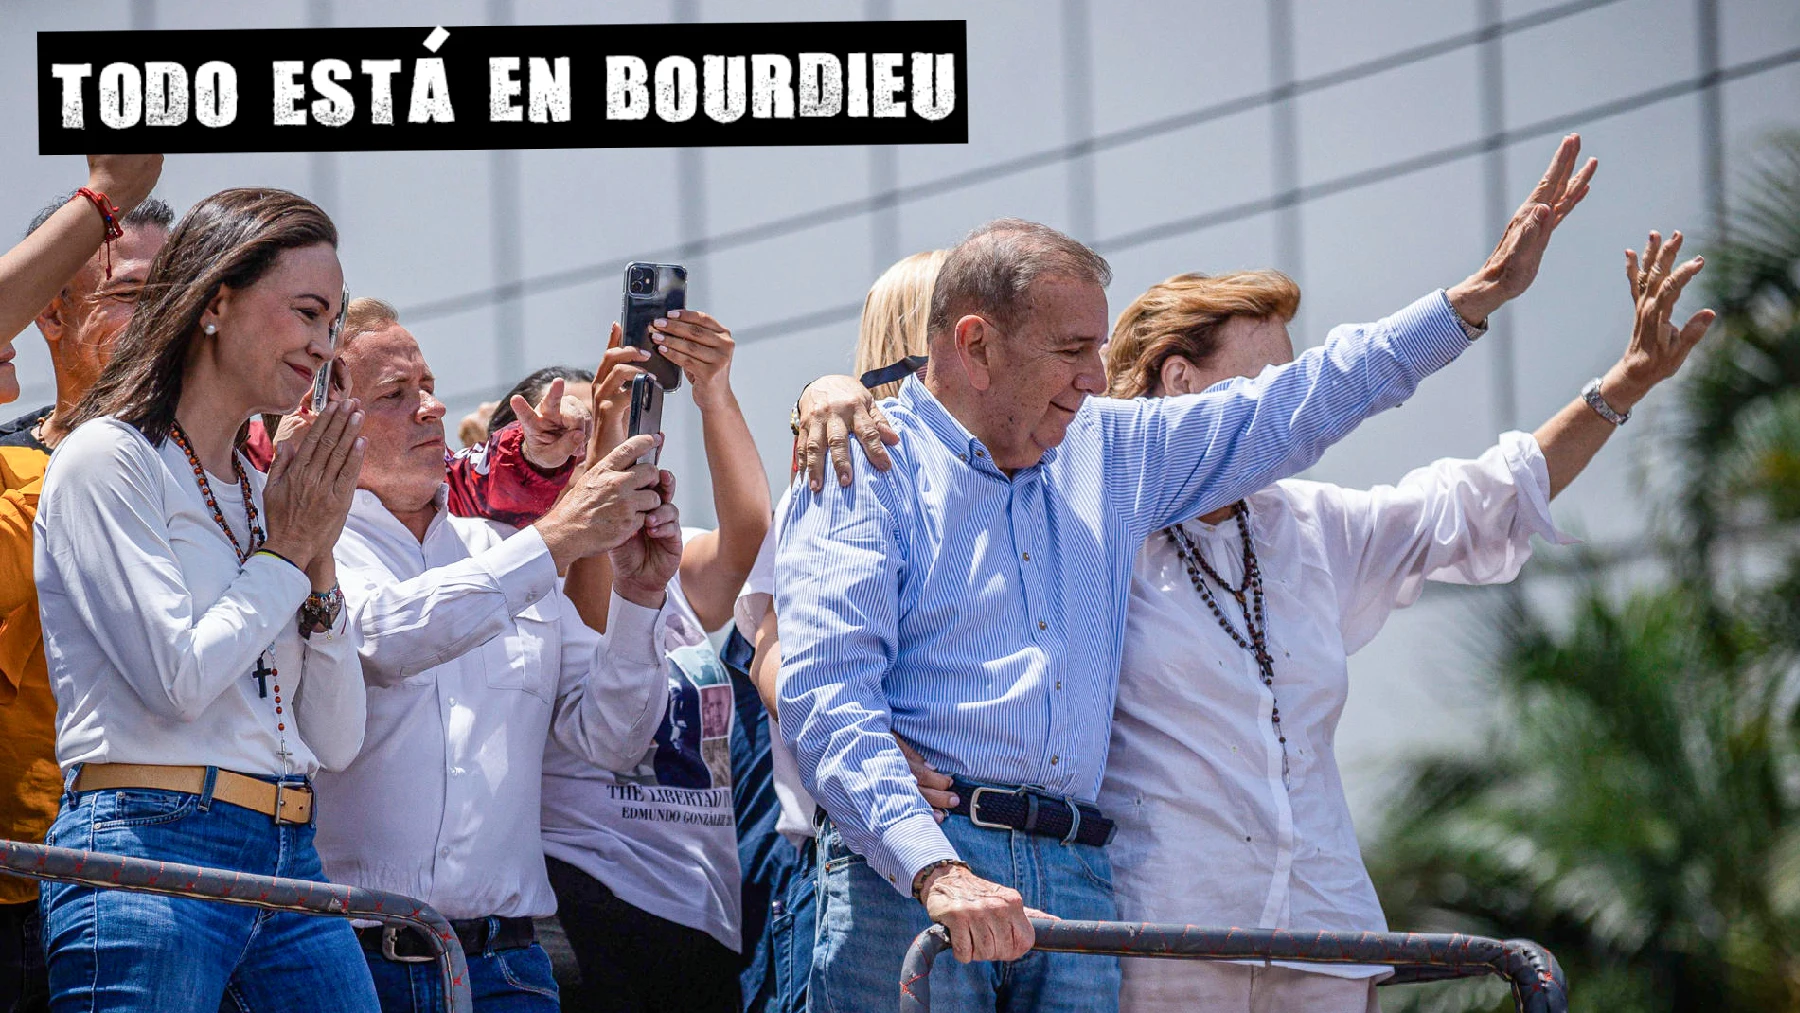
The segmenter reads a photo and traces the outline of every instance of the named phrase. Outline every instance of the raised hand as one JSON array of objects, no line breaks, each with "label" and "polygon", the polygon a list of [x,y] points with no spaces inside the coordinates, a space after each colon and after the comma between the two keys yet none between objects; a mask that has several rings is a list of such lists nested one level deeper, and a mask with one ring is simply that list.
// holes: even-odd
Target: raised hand
[{"label": "raised hand", "polygon": [[120,218],[127,214],[148,196],[159,178],[164,159],[162,154],[142,154],[138,155],[88,155],[87,159],[90,173],[87,186],[106,195],[110,202],[118,207]]},{"label": "raised hand", "polygon": [[522,451],[528,462],[542,470],[553,470],[562,466],[572,457],[584,452],[591,436],[593,421],[589,408],[577,398],[565,396],[565,382],[559,377],[551,381],[538,405],[533,407],[520,395],[513,395],[511,406],[524,431]]},{"label": "raised hand", "polygon": [[1699,256],[1677,265],[1676,260],[1684,239],[1678,230],[1665,243],[1658,232],[1651,231],[1641,259],[1634,250],[1625,250],[1627,280],[1635,305],[1634,329],[1626,352],[1603,379],[1601,394],[1615,410],[1626,412],[1654,386],[1674,375],[1717,317],[1711,308],[1697,311],[1679,328],[1672,323],[1673,312],[1686,285],[1703,269],[1704,259]]},{"label": "raised hand", "polygon": [[1471,324],[1482,324],[1493,311],[1527,290],[1535,278],[1554,230],[1587,194],[1598,160],[1590,158],[1577,172],[1575,167],[1580,154],[1580,138],[1577,133],[1564,136],[1547,170],[1509,222],[1493,253],[1480,270],[1446,292],[1456,312]]},{"label": "raised hand", "polygon": [[651,339],[671,362],[682,368],[692,386],[696,405],[703,411],[724,406],[730,397],[729,370],[735,347],[730,331],[709,314],[693,309],[670,310],[667,318],[654,321],[650,333]]},{"label": "raised hand", "polygon": [[869,392],[860,382],[848,376],[831,375],[814,380],[805,390],[798,406],[799,418],[796,452],[797,468],[808,475],[809,487],[814,491],[822,490],[825,464],[829,458],[841,486],[848,486],[852,479],[851,435],[861,444],[870,462],[877,470],[886,471],[893,465],[885,447],[898,444],[900,436]]}]

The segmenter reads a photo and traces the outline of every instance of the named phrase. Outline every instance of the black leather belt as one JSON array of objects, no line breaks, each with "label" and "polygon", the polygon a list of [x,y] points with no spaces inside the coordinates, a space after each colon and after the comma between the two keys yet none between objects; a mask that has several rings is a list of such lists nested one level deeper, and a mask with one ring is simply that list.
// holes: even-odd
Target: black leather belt
[{"label": "black leather belt", "polygon": [[[479,956],[490,948],[496,951],[519,949],[530,946],[536,939],[533,920],[524,916],[454,920],[450,922],[467,956]],[[436,958],[427,941],[415,930],[407,926],[382,925],[357,928],[356,933],[365,951],[379,954],[388,960],[406,963],[428,962]]]},{"label": "black leather belt", "polygon": [[992,829],[1009,829],[1091,846],[1104,846],[1111,842],[1117,826],[1095,807],[1029,788],[1011,788],[972,784],[957,778],[952,781],[959,802],[950,812],[967,817],[975,826]]}]

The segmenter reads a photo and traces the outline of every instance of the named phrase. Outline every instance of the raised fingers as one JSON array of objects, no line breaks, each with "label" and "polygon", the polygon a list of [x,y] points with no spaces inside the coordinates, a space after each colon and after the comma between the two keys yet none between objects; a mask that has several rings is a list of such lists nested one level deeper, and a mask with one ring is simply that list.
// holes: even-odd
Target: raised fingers
[{"label": "raised fingers", "polygon": [[1555,204],[1555,221],[1558,225],[1589,193],[1591,180],[1597,169],[1597,159],[1590,158],[1570,181]]},{"label": "raised fingers", "polygon": [[1626,272],[1629,291],[1633,300],[1637,299],[1641,291],[1640,268],[1636,251],[1627,247],[1625,252]]},{"label": "raised fingers", "polygon": [[1562,139],[1545,173],[1529,196],[1528,203],[1552,204],[1563,191],[1580,149],[1579,134],[1569,134]]},{"label": "raised fingers", "polygon": [[1702,339],[1716,318],[1716,312],[1710,309],[1702,309],[1693,315],[1681,328],[1678,335],[1679,346],[1685,351],[1690,350]]}]

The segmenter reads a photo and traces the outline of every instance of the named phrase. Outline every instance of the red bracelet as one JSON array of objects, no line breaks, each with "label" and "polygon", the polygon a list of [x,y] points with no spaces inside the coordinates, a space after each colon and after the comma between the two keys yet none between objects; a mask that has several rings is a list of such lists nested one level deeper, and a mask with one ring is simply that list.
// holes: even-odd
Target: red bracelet
[{"label": "red bracelet", "polygon": [[71,199],[84,198],[93,204],[102,217],[105,230],[104,244],[106,252],[106,278],[112,278],[111,245],[113,241],[123,237],[124,231],[118,220],[119,208],[111,203],[105,194],[84,186],[78,189]]}]

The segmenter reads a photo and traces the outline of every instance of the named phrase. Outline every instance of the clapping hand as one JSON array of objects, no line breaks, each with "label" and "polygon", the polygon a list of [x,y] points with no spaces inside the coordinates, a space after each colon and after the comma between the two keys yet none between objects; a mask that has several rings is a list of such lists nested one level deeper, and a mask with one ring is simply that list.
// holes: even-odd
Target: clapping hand
[{"label": "clapping hand", "polygon": [[1564,137],[1543,177],[1509,222],[1495,250],[1480,270],[1446,292],[1457,313],[1470,324],[1482,324],[1493,311],[1524,292],[1535,278],[1554,230],[1587,194],[1598,161],[1590,158],[1577,172],[1575,168],[1580,152],[1580,136],[1574,133]]}]

